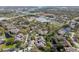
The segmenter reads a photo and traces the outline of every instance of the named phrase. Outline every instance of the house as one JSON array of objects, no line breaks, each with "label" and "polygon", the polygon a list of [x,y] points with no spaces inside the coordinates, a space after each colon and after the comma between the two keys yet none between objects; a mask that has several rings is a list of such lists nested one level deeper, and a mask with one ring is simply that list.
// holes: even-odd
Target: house
[{"label": "house", "polygon": [[45,35],[49,32],[46,30],[38,29],[38,34]]},{"label": "house", "polygon": [[0,39],[0,44],[4,44],[4,41]]},{"label": "house", "polygon": [[20,31],[18,28],[12,28],[7,31],[10,31],[12,33],[16,34],[17,33]]},{"label": "house", "polygon": [[77,23],[75,20],[72,20],[69,24],[70,28],[74,29]]},{"label": "house", "polygon": [[9,30],[10,32],[15,34],[19,32],[21,30],[19,29],[15,26],[11,24],[9,25],[7,25],[8,32]]},{"label": "house", "polygon": [[64,35],[65,33],[69,33],[71,30],[72,29],[68,27],[66,28],[60,28],[62,29],[58,30],[58,34]]},{"label": "house", "polygon": [[69,20],[69,19],[68,15],[62,15],[60,16],[62,20],[63,19],[65,21]]},{"label": "house", "polygon": [[60,29],[59,31],[58,29],[58,34],[64,35],[65,33],[66,32],[62,29]]},{"label": "house", "polygon": [[35,44],[37,47],[44,47],[46,43],[45,44],[45,39],[41,36],[40,35],[37,39],[36,37]]},{"label": "house", "polygon": [[24,35],[21,33],[17,34],[15,37],[15,41],[20,40],[18,41],[22,41],[24,39]]}]

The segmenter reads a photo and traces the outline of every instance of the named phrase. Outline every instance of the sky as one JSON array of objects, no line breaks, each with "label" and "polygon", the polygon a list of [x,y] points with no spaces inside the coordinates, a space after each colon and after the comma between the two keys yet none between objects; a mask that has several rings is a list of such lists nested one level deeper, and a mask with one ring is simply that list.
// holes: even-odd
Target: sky
[{"label": "sky", "polygon": [[79,1],[77,0],[0,0],[0,6],[79,6]]}]

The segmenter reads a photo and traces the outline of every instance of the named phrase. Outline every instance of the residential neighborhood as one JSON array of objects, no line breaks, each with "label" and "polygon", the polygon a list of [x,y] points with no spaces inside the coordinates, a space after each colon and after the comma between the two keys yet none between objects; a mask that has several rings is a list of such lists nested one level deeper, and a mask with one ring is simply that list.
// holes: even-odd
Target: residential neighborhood
[{"label": "residential neighborhood", "polygon": [[79,52],[79,7],[70,7],[64,6],[68,9],[63,9],[62,6],[57,7],[55,6],[42,6],[40,9],[39,6],[33,6],[35,7],[29,6],[24,6],[26,7],[20,6],[22,7],[15,6],[17,7],[13,6],[12,7],[8,6],[5,6],[7,7],[2,6],[4,7],[0,7],[0,52]]}]

